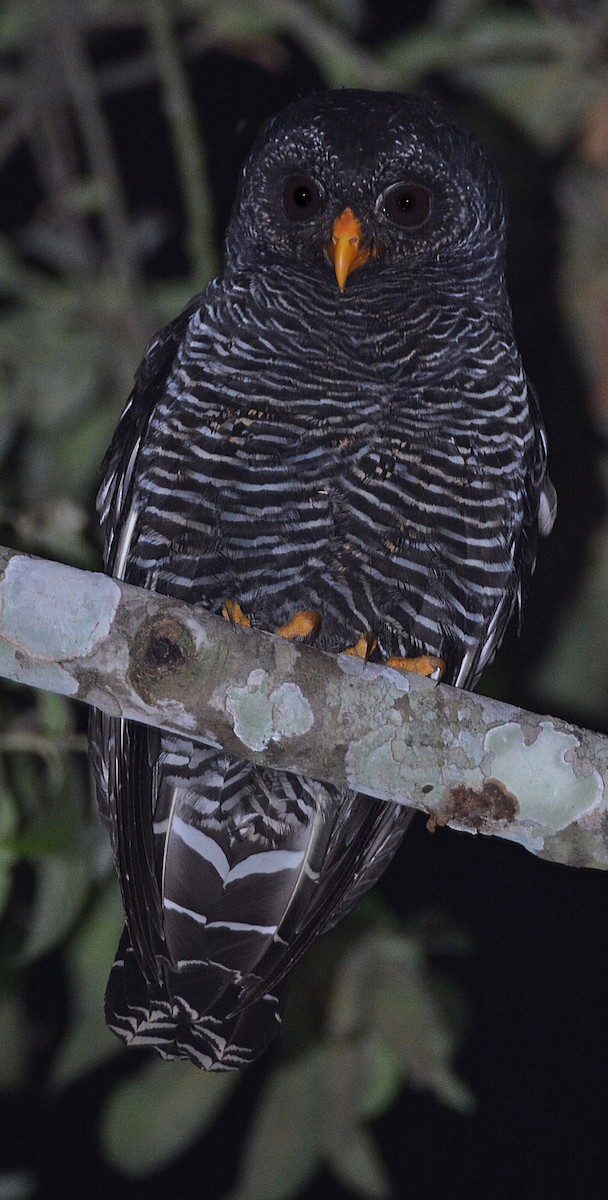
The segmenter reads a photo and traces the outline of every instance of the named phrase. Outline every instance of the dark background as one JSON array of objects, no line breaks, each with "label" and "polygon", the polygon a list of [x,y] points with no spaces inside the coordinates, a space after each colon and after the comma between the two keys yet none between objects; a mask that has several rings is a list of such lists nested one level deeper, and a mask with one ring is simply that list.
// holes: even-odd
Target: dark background
[{"label": "dark background", "polygon": [[[425,1094],[406,1090],[374,1126],[397,1195],[412,1197],[567,1197],[603,1200],[608,1188],[607,1087],[608,1052],[607,883],[603,873],[547,865],[509,843],[440,830],[431,837],[420,817],[379,887],[382,897],[406,921],[423,908],[440,910],[450,922],[470,930],[472,952],[446,967],[470,1006],[456,1067],[477,1098],[476,1112],[461,1116]],[[602,425],[585,401],[591,386],[601,390],[600,366],[583,371],[560,299],[566,220],[560,201],[561,183],[580,153],[582,124],[557,144],[541,145],[487,97],[465,87],[454,70],[434,70],[420,82],[452,105],[482,133],[507,178],[511,201],[510,288],[518,340],[526,366],[540,395],[551,447],[551,472],[561,500],[557,528],[542,552],[521,638],[512,633],[482,688],[539,711],[559,710],[560,716],[605,729],[603,692],[592,693],[584,712],[563,681],[551,692],[563,631],[582,618],[577,605],[604,517]],[[153,1177],[127,1181],[104,1162],[99,1151],[98,1118],[110,1086],[139,1067],[140,1055],[122,1055],[58,1092],[44,1083],[73,1014],[63,943],[17,972],[30,1030],[39,1031],[23,1079],[0,1098],[3,1167],[32,1173],[23,1193],[44,1200],[65,1195],[156,1200],[174,1193],[185,1199],[222,1197],[234,1183],[239,1152],[260,1088],[279,1052],[273,1049],[249,1074],[200,1143]],[[293,99],[326,84],[319,66],[294,38],[270,34],[262,44],[227,38],[189,59],[189,79],[207,150],[219,248],[240,165],[261,120]],[[165,232],[161,242],[141,260],[143,287],[187,276],[189,265],[184,239],[184,212],[159,87],[154,81],[127,89],[103,102],[131,214],[162,213]],[[22,140],[4,162],[0,195],[0,225],[26,261],[52,277],[55,269],[33,252],[26,234],[48,203],[28,144]],[[433,21],[430,5],[371,4],[352,39],[372,53],[392,36]],[[146,42],[139,30],[108,28],[85,38],[88,59],[96,70],[128,59]],[[13,459],[6,462],[5,526],[7,543],[51,554],[35,540],[45,515],[20,523],[14,517],[18,484]],[[7,944],[13,951],[36,885],[32,858],[16,868],[12,906],[3,920]],[[327,1173],[302,1195],[311,1198],[352,1196]],[[605,646],[592,624],[582,634],[601,664]],[[27,421],[15,431],[14,451],[24,461]],[[84,511],[92,512],[95,479],[78,497]],[[604,41],[593,23],[594,57],[603,62]],[[103,231],[91,217],[92,238],[103,253]],[[512,12],[538,14],[544,6],[510,5]],[[8,288],[4,310],[11,316],[16,303]],[[114,398],[114,421],[125,395]],[[82,534],[94,546],[92,524]]]}]

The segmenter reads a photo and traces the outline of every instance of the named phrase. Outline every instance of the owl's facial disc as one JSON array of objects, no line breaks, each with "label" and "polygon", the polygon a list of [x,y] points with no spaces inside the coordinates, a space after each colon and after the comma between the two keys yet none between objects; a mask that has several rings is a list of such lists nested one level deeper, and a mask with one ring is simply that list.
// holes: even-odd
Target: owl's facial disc
[{"label": "owl's facial disc", "polygon": [[334,222],[331,240],[326,247],[325,251],[327,256],[333,265],[340,291],[343,292],[349,274],[365,263],[369,258],[377,253],[377,247],[370,245],[365,245],[362,239],[362,233],[361,222],[351,208],[347,206]]}]

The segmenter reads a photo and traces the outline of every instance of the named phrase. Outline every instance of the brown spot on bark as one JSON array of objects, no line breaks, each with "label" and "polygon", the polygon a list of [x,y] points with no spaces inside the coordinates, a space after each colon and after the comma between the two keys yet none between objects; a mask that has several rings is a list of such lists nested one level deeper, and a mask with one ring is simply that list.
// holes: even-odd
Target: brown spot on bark
[{"label": "brown spot on bark", "polygon": [[169,676],[182,672],[187,665],[194,651],[194,645],[190,632],[184,624],[170,614],[165,614],[143,624],[133,644],[129,674],[130,681],[142,697],[148,701],[153,701],[153,694],[155,687]]},{"label": "brown spot on bark", "polygon": [[144,649],[143,664],[151,672],[165,674],[173,668],[181,666],[184,656],[180,642],[183,630],[182,625],[171,617],[162,617],[149,629],[148,642]]},{"label": "brown spot on bark", "polygon": [[488,778],[480,789],[474,789],[459,785],[450,791],[440,812],[430,812],[427,827],[432,832],[439,826],[443,826],[453,821],[478,832],[485,830],[498,821],[510,822],[519,814],[519,804],[517,799],[498,779]]}]

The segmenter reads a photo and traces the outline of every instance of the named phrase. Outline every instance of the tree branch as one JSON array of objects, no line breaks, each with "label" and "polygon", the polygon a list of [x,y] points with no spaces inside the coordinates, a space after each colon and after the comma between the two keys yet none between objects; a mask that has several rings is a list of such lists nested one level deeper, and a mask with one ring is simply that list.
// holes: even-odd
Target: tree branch
[{"label": "tree branch", "polygon": [[578,866],[608,868],[606,785],[608,778],[608,738],[480,696],[343,655],[335,657],[269,634],[233,625],[196,607],[92,573],[0,548],[0,675],[25,684],[68,695],[108,712],[221,745],[230,753],[279,770],[289,770],[426,811],[431,829],[441,825],[508,838],[546,859]]}]

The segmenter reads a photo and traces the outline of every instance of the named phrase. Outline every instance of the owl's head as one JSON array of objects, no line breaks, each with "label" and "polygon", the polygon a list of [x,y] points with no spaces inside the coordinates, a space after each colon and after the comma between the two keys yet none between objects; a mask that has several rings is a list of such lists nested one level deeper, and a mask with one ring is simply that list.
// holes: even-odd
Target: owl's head
[{"label": "owl's head", "polygon": [[332,275],[341,291],[374,272],[469,268],[502,263],[505,231],[504,191],[500,177],[476,137],[435,101],[419,96],[348,90],[316,94],[293,104],[263,126],[245,166],[227,237],[228,257],[247,263],[286,260]]}]

